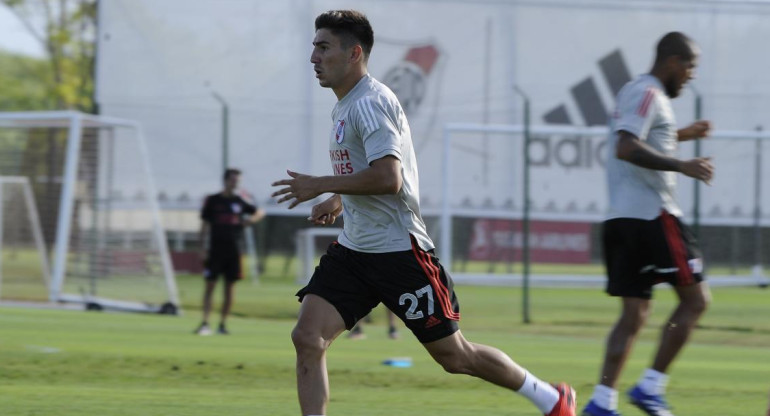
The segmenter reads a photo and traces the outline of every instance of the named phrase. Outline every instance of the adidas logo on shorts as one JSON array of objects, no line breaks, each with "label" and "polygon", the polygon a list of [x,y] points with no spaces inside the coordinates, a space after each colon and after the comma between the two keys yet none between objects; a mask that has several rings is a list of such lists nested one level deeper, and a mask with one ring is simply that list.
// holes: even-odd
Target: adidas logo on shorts
[{"label": "adidas logo on shorts", "polygon": [[426,328],[430,328],[434,326],[439,325],[442,321],[434,316],[432,314],[427,320],[424,327]]}]

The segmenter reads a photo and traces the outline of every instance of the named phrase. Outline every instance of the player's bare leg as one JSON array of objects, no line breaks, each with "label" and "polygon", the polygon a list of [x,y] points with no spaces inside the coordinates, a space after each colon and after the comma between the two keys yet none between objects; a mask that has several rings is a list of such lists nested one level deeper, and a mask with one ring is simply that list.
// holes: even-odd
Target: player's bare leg
[{"label": "player's bare leg", "polygon": [[217,281],[213,281],[205,280],[204,292],[202,302],[202,321],[198,328],[194,332],[195,334],[200,335],[211,335],[211,330],[208,324],[208,320],[210,315],[213,293]]},{"label": "player's bare leg", "polygon": [[391,310],[386,308],[386,311],[388,323],[388,334],[389,338],[394,339],[399,339],[400,337],[399,333],[396,327],[396,316]]},{"label": "player's bare leg", "polygon": [[295,347],[297,358],[296,366],[297,378],[297,385],[300,407],[303,415],[324,415],[329,399],[329,387],[326,363],[326,352],[334,339],[346,329],[344,321],[334,306],[319,296],[308,294],[303,299],[297,323],[292,333],[292,340]]},{"label": "player's bare leg", "polygon": [[707,284],[704,282],[684,287],[675,287],[680,302],[663,328],[659,345],[652,367],[645,370],[638,382],[628,393],[631,403],[650,415],[671,415],[670,407],[665,398],[665,390],[668,379],[666,372],[673,361],[682,349],[700,317],[706,309],[709,302],[710,296]]},{"label": "player's bare leg", "polygon": [[212,306],[212,301],[214,290],[216,285],[216,281],[209,281],[207,280],[205,284],[202,309],[203,317],[202,315],[203,322],[208,322]]},{"label": "player's bare leg", "polygon": [[705,281],[694,285],[675,288],[680,302],[663,328],[661,336],[659,348],[654,359],[652,368],[661,373],[666,373],[670,365],[681,350],[695,327],[699,319],[705,311],[710,301],[710,291]]},{"label": "player's bare leg", "polygon": [[513,361],[508,355],[497,349],[492,347],[467,341],[459,330],[451,335],[436,341],[423,344],[432,357],[449,373],[458,374],[465,374],[480,378],[494,384],[517,392],[528,398],[546,415],[573,416],[576,404],[574,390],[567,385],[562,383],[558,386],[553,386],[540,380]]},{"label": "player's bare leg", "polygon": [[440,340],[423,344],[432,357],[448,372],[454,374],[465,374],[480,378],[499,386],[518,391],[523,385],[525,374],[524,369],[516,363],[507,355],[498,349],[484,345],[468,342],[460,332],[458,331],[453,334]]},{"label": "player's bare leg", "polygon": [[650,300],[638,298],[628,298],[622,298],[622,310],[621,315],[608,336],[607,340],[604,360],[599,383],[615,389],[617,381],[631,351],[635,340],[638,334],[649,316]]},{"label": "player's bare leg", "polygon": [[219,330],[219,334],[227,334],[226,325],[226,321],[230,313],[232,306],[234,298],[234,291],[235,281],[226,281],[224,285],[224,293],[222,306],[221,311],[221,316]]}]

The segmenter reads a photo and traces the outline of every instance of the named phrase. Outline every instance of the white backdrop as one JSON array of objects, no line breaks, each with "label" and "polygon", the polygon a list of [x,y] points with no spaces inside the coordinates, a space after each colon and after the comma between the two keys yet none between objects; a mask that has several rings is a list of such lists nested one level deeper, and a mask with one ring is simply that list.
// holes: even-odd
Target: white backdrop
[{"label": "white backdrop", "polygon": [[[411,102],[408,113],[420,164],[421,192],[428,208],[440,205],[441,142],[443,126],[449,122],[521,123],[521,102],[512,89],[517,84],[532,98],[532,123],[544,124],[549,113],[578,126],[596,124],[597,114],[610,112],[614,101],[613,84],[601,65],[607,58],[631,77],[649,70],[656,42],[666,31],[681,30],[695,39],[704,51],[695,85],[704,98],[704,115],[720,129],[747,130],[770,123],[770,64],[765,41],[770,38],[770,6],[740,2],[581,0],[570,1],[304,0],[266,1],[244,0],[102,0],[97,73],[97,99],[103,114],[140,120],[145,128],[159,188],[173,199],[185,193],[194,201],[220,187],[221,163],[221,109],[211,93],[217,92],[230,103],[230,164],[245,170],[245,185],[262,202],[268,202],[269,182],[283,177],[286,168],[317,175],[331,173],[326,146],[334,93],[317,85],[309,59],[315,16],[324,10],[353,7],[368,14],[375,31],[375,44],[369,67],[373,77],[389,82],[402,100]],[[553,200],[556,210],[568,213],[572,207],[607,206],[601,163],[558,164],[554,159],[533,168],[533,198],[537,208]],[[495,207],[519,191],[479,185],[495,175],[516,175],[516,149],[493,147],[497,140],[484,147],[476,141],[459,144],[457,165],[469,172],[453,203],[490,200]],[[733,210],[736,203],[745,215],[751,212],[753,148],[711,142],[705,151],[716,156],[717,179],[736,186],[720,186],[718,193],[704,189],[704,213]],[[674,104],[680,125],[692,121],[694,94],[688,89]],[[555,149],[561,137],[547,137],[533,150]],[[586,152],[595,153],[603,138],[582,142]],[[684,207],[690,207],[690,182],[682,180]],[[770,206],[770,184],[763,185],[764,206]],[[764,146],[764,159],[770,167],[770,142]],[[691,146],[683,146],[683,155],[692,154]],[[509,163],[499,160],[513,154]]]}]

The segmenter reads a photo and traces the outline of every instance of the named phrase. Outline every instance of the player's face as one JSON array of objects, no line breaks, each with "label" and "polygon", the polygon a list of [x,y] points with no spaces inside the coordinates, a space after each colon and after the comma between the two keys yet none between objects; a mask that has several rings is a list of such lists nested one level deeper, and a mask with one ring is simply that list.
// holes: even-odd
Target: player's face
[{"label": "player's face", "polygon": [[236,175],[229,175],[225,181],[225,188],[229,191],[233,191],[237,189],[239,185],[240,181],[240,175],[234,174]]},{"label": "player's face", "polygon": [[666,84],[665,87],[667,95],[672,98],[679,96],[684,86],[689,81],[695,78],[695,69],[698,63],[698,52],[693,49],[693,54],[691,59],[686,59],[678,57],[674,57],[676,60],[674,66],[674,71],[672,71],[672,75]]},{"label": "player's face", "polygon": [[343,48],[339,37],[335,36],[329,29],[321,29],[317,30],[313,43],[314,47],[310,59],[319,82],[322,87],[333,88],[337,87],[343,82],[350,68],[349,51],[347,48]]}]

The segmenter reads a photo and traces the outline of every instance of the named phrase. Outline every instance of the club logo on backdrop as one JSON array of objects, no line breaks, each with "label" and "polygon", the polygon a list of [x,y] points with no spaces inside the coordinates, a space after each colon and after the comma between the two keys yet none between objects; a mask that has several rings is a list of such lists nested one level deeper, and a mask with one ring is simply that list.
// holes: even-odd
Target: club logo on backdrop
[{"label": "club logo on backdrop", "polygon": [[340,144],[343,142],[344,138],[344,131],[345,121],[343,120],[338,120],[335,129],[335,139],[336,143]]},{"label": "club logo on backdrop", "polygon": [[433,69],[439,58],[439,50],[433,45],[425,45],[410,48],[403,59],[386,72],[382,80],[397,96],[405,113],[409,117],[415,114],[426,95],[427,78]]},{"label": "club logo on backdrop", "polygon": [[[606,125],[610,111],[606,109],[614,107],[614,102],[607,106],[603,103],[594,77],[588,76],[572,86],[569,92],[585,125],[590,126]],[[601,58],[598,63],[602,76],[599,82],[605,82],[614,99],[622,87],[632,79],[621,50],[617,49]],[[548,124],[573,125],[580,125],[580,122],[574,122],[568,111],[567,105],[560,104],[543,114],[543,120]]]},{"label": "club logo on backdrop", "polygon": [[[632,79],[622,53],[619,49],[611,52],[597,61],[601,73],[601,77],[587,76],[569,88],[570,98],[547,111],[542,117],[545,124],[600,126],[607,125],[609,116],[613,111],[615,97],[623,86]],[[605,150],[607,138],[544,136],[532,137],[530,152],[531,164],[536,167],[549,167],[553,165],[569,169],[590,169],[596,166],[604,166],[606,162]],[[605,104],[598,86],[603,83],[612,95],[611,102]],[[574,106],[567,105],[571,102]]]}]

